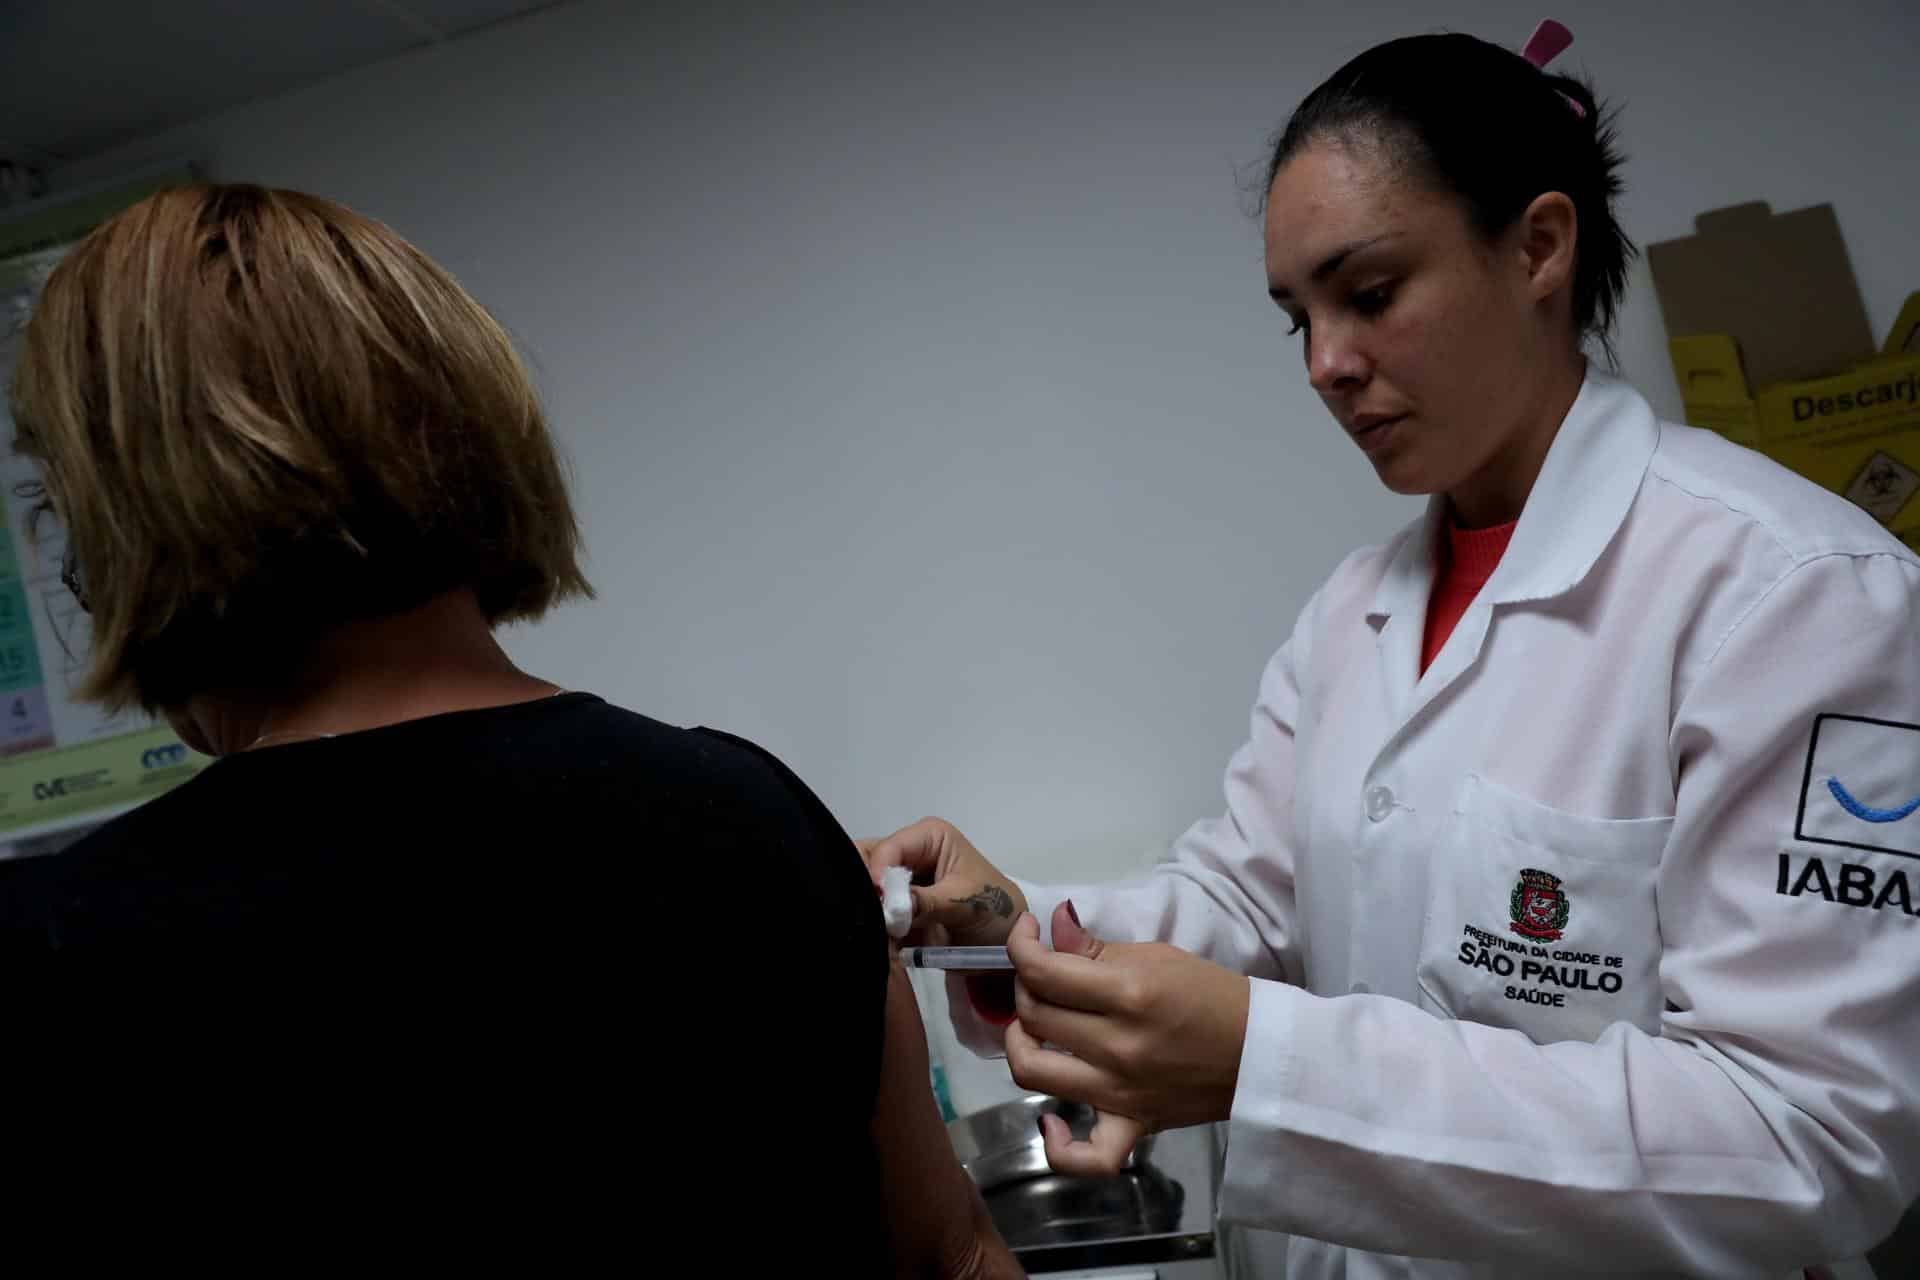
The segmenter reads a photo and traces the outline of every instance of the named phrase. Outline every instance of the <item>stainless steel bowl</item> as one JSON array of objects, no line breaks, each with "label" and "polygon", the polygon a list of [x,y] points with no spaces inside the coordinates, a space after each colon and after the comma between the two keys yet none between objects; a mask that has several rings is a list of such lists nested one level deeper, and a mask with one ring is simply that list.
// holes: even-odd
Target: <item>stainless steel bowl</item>
[{"label": "stainless steel bowl", "polygon": [[982,1194],[992,1220],[1010,1248],[1017,1250],[1168,1234],[1178,1231],[1184,1206],[1184,1189],[1159,1169],[1149,1166],[1110,1177],[1093,1178],[1046,1176],[1021,1180]]},{"label": "stainless steel bowl", "polygon": [[[1093,1126],[1096,1114],[1089,1106],[1039,1094],[1033,1094],[950,1121],[947,1126],[956,1154],[974,1182],[983,1192],[1013,1182],[1050,1175],[1038,1121],[1043,1114],[1060,1114],[1076,1137],[1085,1138]],[[1152,1134],[1139,1141],[1123,1166],[1127,1170],[1145,1168],[1153,1141]]]}]

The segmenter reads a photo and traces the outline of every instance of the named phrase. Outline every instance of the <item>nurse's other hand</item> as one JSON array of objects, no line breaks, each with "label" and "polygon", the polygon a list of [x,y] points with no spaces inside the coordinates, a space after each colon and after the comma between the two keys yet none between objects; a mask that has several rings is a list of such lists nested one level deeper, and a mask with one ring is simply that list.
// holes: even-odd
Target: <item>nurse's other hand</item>
[{"label": "nurse's other hand", "polygon": [[955,945],[1000,945],[1006,941],[1016,918],[1028,909],[1024,895],[1011,879],[1002,874],[952,824],[937,818],[925,818],[886,837],[855,841],[876,887],[884,868],[903,865],[913,873],[913,928],[904,940],[911,945],[945,941]]},{"label": "nurse's other hand", "polygon": [[[1251,983],[1246,977],[1167,944],[1109,944],[1081,928],[1069,903],[1061,903],[1052,917],[1053,950],[1041,942],[1037,920],[1022,915],[1007,944],[1017,972],[1015,1007],[1018,1021],[1007,1029],[1007,1057],[1014,1078],[1023,1088],[1089,1104],[1112,1119],[1133,1118],[1144,1133],[1229,1119],[1247,1027]],[[1132,1144],[1119,1145],[1125,1127],[1116,1123],[1104,1143],[1097,1128],[1094,1143],[1067,1143],[1047,1135],[1050,1160],[1063,1150],[1079,1165],[1072,1172],[1115,1172]]]}]

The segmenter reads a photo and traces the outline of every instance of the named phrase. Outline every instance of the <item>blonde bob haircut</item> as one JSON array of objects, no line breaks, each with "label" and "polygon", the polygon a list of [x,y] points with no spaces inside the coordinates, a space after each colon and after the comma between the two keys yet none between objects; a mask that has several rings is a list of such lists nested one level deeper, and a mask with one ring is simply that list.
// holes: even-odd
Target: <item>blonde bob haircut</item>
[{"label": "blonde bob haircut", "polygon": [[580,536],[564,476],[528,374],[502,327],[445,271],[384,225],[311,195],[247,185],[206,185],[162,191],[103,224],[72,250],[51,275],[28,324],[11,394],[17,451],[40,464],[43,503],[65,524],[72,571],[93,619],[93,651],[81,695],[117,707],[172,708],[202,690],[271,686],[288,675],[306,643],[333,623],[403,611],[449,590],[471,588],[491,624],[536,618],[561,599],[593,594],[578,564]]}]

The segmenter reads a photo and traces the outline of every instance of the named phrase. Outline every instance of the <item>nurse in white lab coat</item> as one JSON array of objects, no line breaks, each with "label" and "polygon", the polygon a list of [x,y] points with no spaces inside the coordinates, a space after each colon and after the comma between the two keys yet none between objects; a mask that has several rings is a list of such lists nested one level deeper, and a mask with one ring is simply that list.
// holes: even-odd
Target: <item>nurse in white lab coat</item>
[{"label": "nurse in white lab coat", "polygon": [[1333,1277],[1666,1273],[1782,1276],[1862,1253],[1886,1233],[1920,1185],[1920,564],[1862,511],[1714,435],[1657,420],[1637,392],[1587,363],[1582,340],[1605,337],[1632,252],[1612,215],[1619,160],[1590,90],[1491,44],[1448,34],[1396,41],[1362,54],[1302,103],[1276,146],[1265,208],[1267,281],[1325,405],[1394,492],[1433,494],[1427,518],[1336,568],[1261,676],[1248,739],[1226,769],[1224,814],[1192,827],[1153,874],[1116,886],[1044,887],[1008,877],[938,819],[862,844],[871,865],[915,870],[916,936],[1010,945],[1019,971],[1014,1023],[998,1033],[957,1002],[963,1035],[1005,1051],[1021,1086],[1090,1102],[1106,1113],[1091,1142],[1047,1133],[1056,1168],[1113,1168],[1139,1131],[1224,1120],[1230,1141],[1219,1207],[1229,1222],[1293,1233],[1288,1274]]}]

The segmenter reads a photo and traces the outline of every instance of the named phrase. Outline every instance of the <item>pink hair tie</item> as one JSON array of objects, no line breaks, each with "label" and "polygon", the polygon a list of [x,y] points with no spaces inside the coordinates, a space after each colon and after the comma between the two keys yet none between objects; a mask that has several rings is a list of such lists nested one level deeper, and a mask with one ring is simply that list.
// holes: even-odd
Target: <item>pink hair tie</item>
[{"label": "pink hair tie", "polygon": [[[1573,43],[1573,35],[1562,23],[1552,19],[1544,19],[1537,26],[1520,51],[1520,56],[1542,72],[1550,62]],[[1559,93],[1579,119],[1585,120],[1586,109],[1570,95]]]}]

